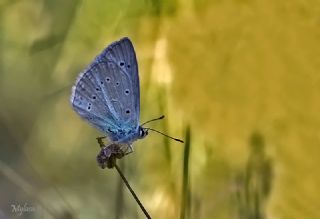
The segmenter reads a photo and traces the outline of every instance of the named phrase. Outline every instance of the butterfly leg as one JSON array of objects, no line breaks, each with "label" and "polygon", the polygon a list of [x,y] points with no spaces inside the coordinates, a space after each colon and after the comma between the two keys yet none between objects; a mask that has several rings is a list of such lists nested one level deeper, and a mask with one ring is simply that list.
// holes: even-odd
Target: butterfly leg
[{"label": "butterfly leg", "polygon": [[133,152],[134,151],[132,145],[133,144],[128,144],[127,151],[126,149],[125,155],[127,155]]},{"label": "butterfly leg", "polygon": [[96,138],[98,143],[100,147],[101,148],[105,147],[105,145],[102,139],[107,138],[104,136],[100,137],[98,137]]}]

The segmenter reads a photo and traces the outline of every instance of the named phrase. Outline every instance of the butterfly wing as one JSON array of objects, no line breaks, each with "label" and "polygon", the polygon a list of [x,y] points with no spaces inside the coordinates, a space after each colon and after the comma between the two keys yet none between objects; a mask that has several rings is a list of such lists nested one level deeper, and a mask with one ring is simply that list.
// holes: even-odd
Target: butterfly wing
[{"label": "butterfly wing", "polygon": [[[140,87],[139,83],[138,66],[135,51],[133,46],[131,42],[128,38],[124,38],[119,41],[113,43],[103,52],[102,57],[105,57],[115,65],[114,68],[120,68],[121,74],[114,77],[119,80],[114,82],[117,88],[117,93],[112,92],[110,93],[114,94],[114,98],[120,100],[121,105],[123,105],[123,109],[127,108],[124,106],[131,107],[129,115],[125,110],[120,110],[120,116],[126,119],[126,121],[137,125],[139,124],[140,114]],[[120,80],[117,76],[121,76]],[[118,81],[121,84],[117,84]]]},{"label": "butterfly wing", "polygon": [[138,68],[134,49],[131,42],[128,38],[124,38],[119,41],[113,43],[104,50],[84,72],[80,74],[72,90],[71,103],[75,111],[83,118],[103,132],[107,133],[112,141],[118,141],[122,139],[127,139],[136,134],[139,125],[140,105],[140,96],[139,85]]}]

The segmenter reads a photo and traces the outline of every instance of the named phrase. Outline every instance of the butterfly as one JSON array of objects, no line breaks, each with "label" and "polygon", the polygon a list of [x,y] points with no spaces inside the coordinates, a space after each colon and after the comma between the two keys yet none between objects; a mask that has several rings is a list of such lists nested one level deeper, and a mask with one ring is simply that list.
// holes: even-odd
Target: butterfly
[{"label": "butterfly", "polygon": [[[100,156],[100,164],[112,157],[123,157],[124,155],[133,152],[132,143],[147,136],[149,130],[164,134],[153,129],[141,127],[146,123],[164,118],[164,116],[149,121],[140,125],[140,90],[137,59],[133,45],[129,38],[125,37],[107,46],[78,77],[75,84],[72,88],[72,92],[70,100],[72,107],[77,114],[106,135],[113,146],[109,148],[100,142],[100,145],[104,153],[99,153],[107,156]],[[122,156],[112,156],[119,152]],[[181,141],[179,139],[174,140]]]}]

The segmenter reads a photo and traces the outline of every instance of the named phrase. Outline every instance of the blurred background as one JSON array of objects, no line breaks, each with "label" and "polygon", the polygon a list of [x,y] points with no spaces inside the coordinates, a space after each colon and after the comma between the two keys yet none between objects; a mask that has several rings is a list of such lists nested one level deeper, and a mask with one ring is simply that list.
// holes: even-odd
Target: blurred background
[{"label": "blurred background", "polygon": [[320,2],[315,0],[267,1],[239,0],[106,0],[85,1],[77,0],[0,0],[0,218],[57,218],[61,219],[82,218],[145,218],[141,211],[114,169],[100,169],[95,161],[99,150],[95,137],[102,135],[74,113],[69,103],[71,88],[77,76],[108,44],[125,36],[129,37],[134,43],[139,65],[141,85],[141,122],[164,115],[167,119],[151,124],[153,128],[185,140],[185,145],[175,142],[154,133],[134,145],[136,151],[117,162],[152,218],[255,219],[320,219],[320,173],[318,169],[320,162],[320,102],[320,45]]}]

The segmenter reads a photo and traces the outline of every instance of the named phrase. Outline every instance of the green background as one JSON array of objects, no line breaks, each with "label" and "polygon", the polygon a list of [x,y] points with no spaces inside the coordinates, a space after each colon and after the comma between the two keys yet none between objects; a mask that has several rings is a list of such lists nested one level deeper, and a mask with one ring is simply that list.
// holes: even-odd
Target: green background
[{"label": "green background", "polygon": [[[318,169],[320,162],[320,103],[320,45],[320,1],[293,0],[289,1],[265,0],[174,0],[121,0],[117,1],[103,0],[82,1],[78,0],[1,0],[0,6],[0,218],[144,218],[143,214],[120,180],[116,170],[100,170],[95,161],[99,148],[95,139],[100,133],[78,117],[69,105],[70,90],[77,76],[106,45],[127,35],[133,42],[138,58],[141,89],[141,122],[157,117],[164,114],[167,119],[151,124],[153,128],[186,140],[186,144],[180,144],[152,132],[147,138],[135,143],[135,152],[119,161],[119,165],[146,208],[153,218],[256,219],[320,219],[320,173]],[[36,209],[19,216],[12,210],[12,205],[26,204]]]}]

